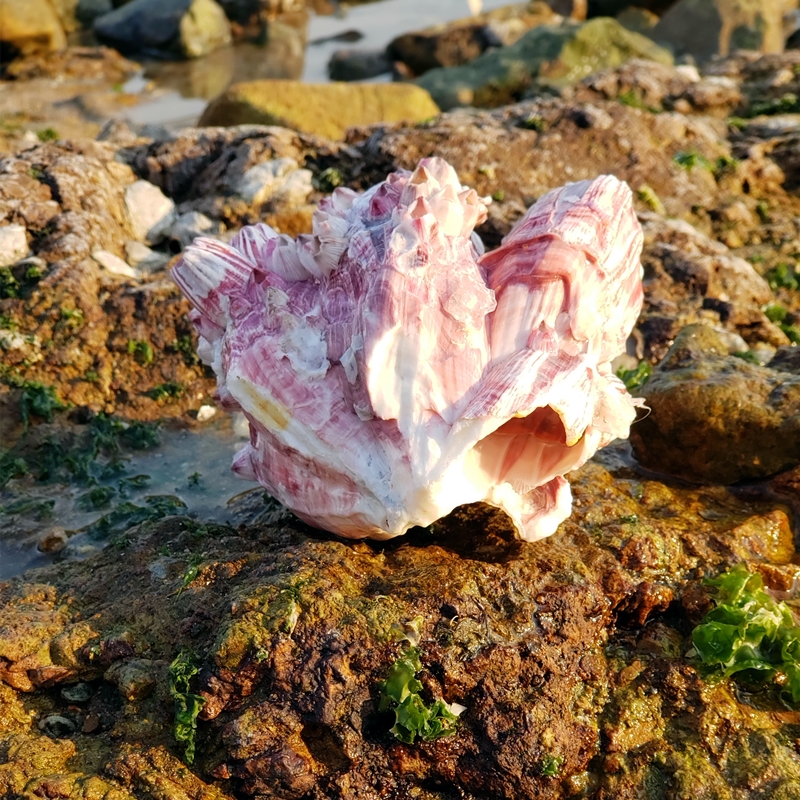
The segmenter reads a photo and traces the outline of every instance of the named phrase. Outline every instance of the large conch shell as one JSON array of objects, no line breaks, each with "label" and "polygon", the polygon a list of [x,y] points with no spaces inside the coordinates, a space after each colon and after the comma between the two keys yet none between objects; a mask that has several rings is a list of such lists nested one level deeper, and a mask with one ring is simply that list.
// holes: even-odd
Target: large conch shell
[{"label": "large conch shell", "polygon": [[565,476],[616,437],[627,437],[637,403],[610,369],[610,361],[620,353],[637,318],[642,299],[640,255],[642,236],[627,186],[611,176],[569,184],[540,198],[494,252],[484,255],[473,227],[485,219],[488,200],[461,186],[454,169],[440,158],[423,159],[413,174],[400,170],[362,194],[339,188],[314,213],[313,234],[291,239],[262,224],[242,229],[227,245],[208,238],[195,239],[171,273],[196,309],[191,313],[200,335],[199,354],[217,373],[219,402],[227,409],[242,409],[250,424],[250,442],[237,454],[232,468],[243,477],[254,479],[309,524],[348,537],[390,538],[435,521],[460,505],[481,501],[505,510],[523,538],[532,541],[552,534],[571,511],[571,492]]}]

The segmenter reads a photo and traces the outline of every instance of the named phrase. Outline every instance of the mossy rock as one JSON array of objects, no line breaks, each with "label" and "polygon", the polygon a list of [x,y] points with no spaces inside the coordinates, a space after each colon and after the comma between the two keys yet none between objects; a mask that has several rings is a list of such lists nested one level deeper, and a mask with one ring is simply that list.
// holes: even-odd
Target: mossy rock
[{"label": "mossy rock", "polygon": [[207,107],[199,123],[202,126],[229,126],[247,124],[277,125],[337,140],[343,138],[347,127],[399,121],[418,122],[439,114],[439,109],[426,91],[410,84],[350,84],[338,83],[314,85],[288,80],[262,80],[235,84]]},{"label": "mossy rock", "polygon": [[597,18],[581,25],[570,21],[558,25],[545,25],[532,29],[513,45],[486,52],[469,64],[459,67],[431,70],[418,80],[417,84],[427,90],[442,109],[468,105],[495,107],[520,99],[534,82],[555,86],[571,85],[602,69],[616,67],[634,58],[642,58],[665,64],[674,63],[671,54],[644,36],[626,29],[612,18]]}]

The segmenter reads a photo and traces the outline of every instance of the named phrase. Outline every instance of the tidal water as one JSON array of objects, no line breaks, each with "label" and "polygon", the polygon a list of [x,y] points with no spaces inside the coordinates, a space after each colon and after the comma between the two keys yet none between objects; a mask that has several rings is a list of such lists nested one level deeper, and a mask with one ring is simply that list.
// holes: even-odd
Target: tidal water
[{"label": "tidal water", "polygon": [[[238,478],[230,470],[231,459],[244,442],[243,427],[220,415],[219,419],[201,428],[190,430],[161,429],[159,447],[127,454],[120,467],[91,487],[59,482],[38,482],[30,477],[12,480],[0,494],[0,580],[6,579],[33,567],[46,565],[55,560],[86,558],[121,535],[129,521],[151,512],[163,516],[174,513],[194,517],[204,522],[233,523],[236,518],[236,500],[258,486]],[[66,547],[57,553],[44,554],[37,549],[42,536],[56,528],[64,529],[68,538]],[[87,497],[99,487],[108,494],[108,501],[87,510]]]},{"label": "tidal water", "polygon": [[[327,63],[336,50],[354,48],[371,50],[383,48],[399,34],[471,16],[467,0],[380,0],[353,6],[340,5],[337,13],[329,15],[292,15],[272,21],[263,43],[245,42],[218,50],[202,58],[184,61],[144,61],[144,73],[125,84],[124,91],[136,95],[151,81],[160,88],[159,96],[130,108],[128,118],[135,124],[152,124],[174,129],[195,124],[209,100],[220,94],[232,83],[260,79],[294,79],[311,83],[328,82]],[[507,5],[514,0],[483,0],[483,10],[487,11]],[[387,74],[373,80],[391,80]]]}]

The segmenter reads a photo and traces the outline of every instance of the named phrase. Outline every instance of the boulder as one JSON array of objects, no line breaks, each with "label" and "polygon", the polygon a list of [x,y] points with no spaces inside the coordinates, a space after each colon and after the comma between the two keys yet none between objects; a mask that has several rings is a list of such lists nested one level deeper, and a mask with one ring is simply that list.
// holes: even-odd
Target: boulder
[{"label": "boulder", "polygon": [[800,464],[800,375],[785,371],[751,363],[730,353],[728,339],[709,326],[698,324],[683,328],[665,358],[639,392],[645,396],[649,414],[632,427],[630,438],[637,459],[646,468],[696,482],[729,484],[742,480],[759,479]]},{"label": "boulder", "polygon": [[406,84],[328,84],[312,85],[294,81],[265,80],[235,84],[207,107],[199,122],[200,126],[228,126],[246,124],[278,125],[335,139],[341,139],[348,127],[384,122],[405,121],[416,122],[439,114],[439,109],[427,92],[415,86]]},{"label": "boulder", "polygon": [[557,25],[542,25],[528,32],[513,45],[486,52],[469,64],[459,67],[431,70],[418,80],[417,84],[428,91],[441,108],[447,109],[462,105],[492,107],[506,104],[521,97],[536,86],[563,86],[575,83],[600,69],[618,66],[634,58],[643,58],[663,64],[672,64],[672,55],[649,39],[626,29],[611,18],[598,18],[582,24],[570,21]]},{"label": "boulder", "polygon": [[213,0],[133,0],[123,6],[94,20],[94,32],[100,40],[126,52],[155,50],[175,53],[189,58],[200,57],[232,41],[230,25],[221,7]]},{"label": "boulder", "polygon": [[652,35],[656,41],[669,47],[678,55],[690,55],[699,61],[707,60],[716,55],[725,55],[737,49],[755,50],[767,53],[783,52],[785,39],[783,17],[798,5],[790,0],[679,0],[663,16],[653,30]]},{"label": "boulder", "polygon": [[17,55],[28,55],[35,52],[57,51],[65,48],[67,43],[64,30],[54,7],[46,0],[0,0],[0,60],[7,61]]}]

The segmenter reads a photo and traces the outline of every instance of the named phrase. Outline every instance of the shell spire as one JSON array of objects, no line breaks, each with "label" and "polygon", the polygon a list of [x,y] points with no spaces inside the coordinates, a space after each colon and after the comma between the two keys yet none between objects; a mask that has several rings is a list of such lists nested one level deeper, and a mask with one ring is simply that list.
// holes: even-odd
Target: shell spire
[{"label": "shell spire", "polygon": [[227,408],[239,407],[250,421],[251,437],[233,462],[236,473],[254,479],[308,523],[347,537],[389,538],[429,524],[462,504],[483,501],[506,510],[524,539],[535,540],[551,534],[571,511],[570,487],[564,476],[614,438],[627,436],[637,403],[612,373],[609,362],[621,352],[641,308],[641,234],[627,186],[610,176],[564,186],[540,198],[494,252],[486,254],[472,229],[486,218],[488,199],[461,185],[453,168],[440,158],[423,159],[414,172],[398,171],[361,195],[339,188],[315,211],[312,233],[293,240],[261,224],[242,230],[226,245],[206,239],[195,240],[172,271],[177,284],[196,307],[193,317],[201,336],[199,353],[217,374],[220,399]]}]

